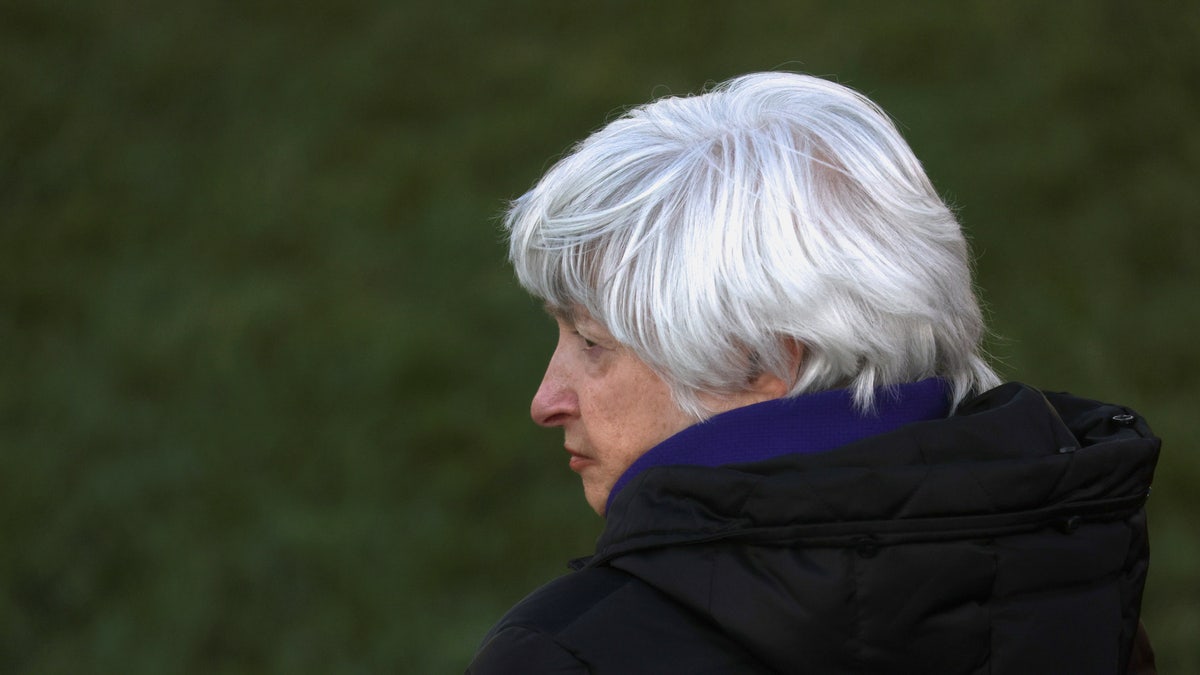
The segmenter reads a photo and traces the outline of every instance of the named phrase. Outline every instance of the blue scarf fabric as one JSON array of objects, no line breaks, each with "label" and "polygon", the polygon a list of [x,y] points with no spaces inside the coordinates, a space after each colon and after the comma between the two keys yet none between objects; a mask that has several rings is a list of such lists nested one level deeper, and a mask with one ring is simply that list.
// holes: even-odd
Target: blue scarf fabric
[{"label": "blue scarf fabric", "polygon": [[616,482],[608,497],[609,506],[620,489],[641,472],[653,467],[674,465],[717,466],[766,460],[788,454],[823,452],[872,436],[892,431],[910,423],[948,417],[950,410],[949,386],[943,379],[931,378],[917,382],[879,388],[873,411],[861,412],[854,407],[851,391],[841,389],[767,401],[721,413],[679,432],[653,447],[632,464]]}]

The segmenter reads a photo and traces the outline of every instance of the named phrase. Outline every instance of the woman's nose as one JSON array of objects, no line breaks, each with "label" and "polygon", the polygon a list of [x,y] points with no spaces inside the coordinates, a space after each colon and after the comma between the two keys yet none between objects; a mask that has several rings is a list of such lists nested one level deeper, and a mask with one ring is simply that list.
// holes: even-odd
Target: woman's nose
[{"label": "woman's nose", "polygon": [[542,381],[531,403],[530,414],[536,424],[546,427],[562,426],[566,420],[578,413],[578,403],[576,395],[560,362],[559,352],[557,348],[548,365]]}]

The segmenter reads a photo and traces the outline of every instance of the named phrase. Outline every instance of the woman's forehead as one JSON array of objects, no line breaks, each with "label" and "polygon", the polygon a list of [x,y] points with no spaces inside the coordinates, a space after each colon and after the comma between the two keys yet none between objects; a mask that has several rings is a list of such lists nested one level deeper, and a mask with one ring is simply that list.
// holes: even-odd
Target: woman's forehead
[{"label": "woman's forehead", "polygon": [[578,311],[574,307],[561,305],[548,300],[542,305],[544,311],[551,317],[557,320],[563,321],[564,323],[573,321]]},{"label": "woman's forehead", "polygon": [[585,326],[590,328],[594,331],[600,331],[606,334],[610,334],[609,329],[601,322],[596,319],[583,307],[577,304],[563,306],[548,301],[542,304],[544,311],[554,320],[568,326]]}]

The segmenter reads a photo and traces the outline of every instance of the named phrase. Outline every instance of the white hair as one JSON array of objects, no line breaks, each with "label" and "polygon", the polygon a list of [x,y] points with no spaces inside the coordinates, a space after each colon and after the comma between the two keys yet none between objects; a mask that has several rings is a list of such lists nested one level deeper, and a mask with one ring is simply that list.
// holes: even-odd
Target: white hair
[{"label": "white hair", "polygon": [[[953,404],[1000,381],[979,353],[984,324],[972,284],[968,247],[953,213],[938,196],[922,167],[886,114],[865,96],[827,80],[791,73],[762,73],[738,77],[696,97],[670,97],[633,109],[578,144],[532,190],[513,202],[506,216],[512,262],[521,285],[555,309],[582,308],[664,379],[681,408],[700,419],[709,416],[698,395],[740,392],[758,373],[769,372],[791,384],[790,395],[848,386],[860,408],[870,409],[877,387],[940,377],[951,383]],[[789,341],[804,346],[799,373]]]}]

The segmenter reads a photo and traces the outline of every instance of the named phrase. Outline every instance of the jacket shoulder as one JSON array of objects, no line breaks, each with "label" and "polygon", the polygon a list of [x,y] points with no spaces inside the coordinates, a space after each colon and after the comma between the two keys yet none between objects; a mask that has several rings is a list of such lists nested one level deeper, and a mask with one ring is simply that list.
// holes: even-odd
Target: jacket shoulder
[{"label": "jacket shoulder", "polygon": [[570,627],[587,618],[589,612],[631,581],[631,577],[609,567],[585,569],[559,577],[536,590],[512,608],[487,634],[467,671],[468,675],[486,675],[496,673],[588,673],[587,667],[572,648],[564,642],[572,639]]},{"label": "jacket shoulder", "polygon": [[511,625],[492,632],[481,647],[466,671],[466,675],[498,675],[522,673],[551,673],[565,675],[584,675],[589,672],[586,666],[552,636],[533,627]]},{"label": "jacket shoulder", "polygon": [[471,675],[489,675],[497,673],[578,673],[635,675],[641,673],[681,672],[742,675],[765,672],[760,664],[731,638],[707,619],[671,600],[668,596],[632,574],[607,566],[584,568],[547,583],[512,608],[487,635],[467,672]]}]

